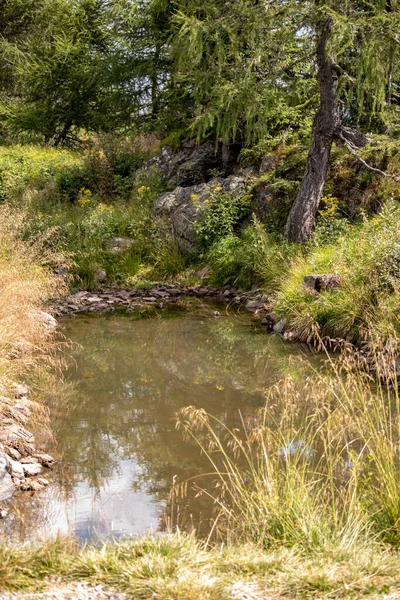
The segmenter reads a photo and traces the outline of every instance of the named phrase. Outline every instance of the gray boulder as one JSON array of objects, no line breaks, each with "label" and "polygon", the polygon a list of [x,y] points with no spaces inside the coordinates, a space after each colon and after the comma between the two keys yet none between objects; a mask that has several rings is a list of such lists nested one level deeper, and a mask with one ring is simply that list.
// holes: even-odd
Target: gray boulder
[{"label": "gray boulder", "polygon": [[202,144],[197,144],[195,140],[188,140],[183,143],[181,148],[177,151],[168,146],[164,147],[159,155],[153,159],[145,163],[137,173],[137,175],[155,168],[161,174],[163,178],[171,187],[182,186],[191,186],[203,183],[213,177],[213,172],[217,171],[222,172],[223,168],[222,150],[219,144],[217,150],[214,142],[208,141]]},{"label": "gray boulder", "polygon": [[216,187],[222,187],[222,193],[227,193],[241,195],[245,194],[245,182],[244,178],[236,176],[232,176],[225,178],[218,177],[205,184],[193,185],[189,187],[185,187],[179,186],[171,192],[164,193],[156,202],[155,209],[157,215],[164,218],[169,224],[172,230],[172,233],[180,249],[186,252],[193,252],[196,246],[196,234],[194,224],[202,219],[202,215],[206,207],[205,202]]}]

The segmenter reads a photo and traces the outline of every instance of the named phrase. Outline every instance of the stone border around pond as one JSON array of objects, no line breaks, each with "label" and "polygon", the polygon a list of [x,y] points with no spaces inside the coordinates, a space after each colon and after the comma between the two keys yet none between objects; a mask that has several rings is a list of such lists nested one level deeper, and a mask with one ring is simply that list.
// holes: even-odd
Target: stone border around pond
[{"label": "stone border around pond", "polygon": [[9,508],[4,502],[9,500],[17,490],[26,491],[39,491],[45,488],[49,483],[48,479],[44,476],[46,471],[52,467],[55,461],[52,456],[39,452],[35,444],[35,436],[25,428],[35,410],[35,403],[29,400],[29,391],[26,386],[14,383],[12,391],[12,398],[7,396],[0,396],[0,519],[5,518],[9,512]]},{"label": "stone border around pond", "polygon": [[54,313],[56,317],[84,313],[112,313],[117,308],[124,308],[129,311],[134,309],[151,305],[162,308],[166,304],[173,304],[184,298],[193,298],[223,301],[238,307],[242,306],[261,317],[269,314],[268,297],[261,291],[257,289],[250,292],[244,292],[235,288],[222,290],[212,286],[182,286],[164,285],[145,290],[135,288],[131,289],[107,288],[95,292],[81,291],[69,296],[54,307]]}]

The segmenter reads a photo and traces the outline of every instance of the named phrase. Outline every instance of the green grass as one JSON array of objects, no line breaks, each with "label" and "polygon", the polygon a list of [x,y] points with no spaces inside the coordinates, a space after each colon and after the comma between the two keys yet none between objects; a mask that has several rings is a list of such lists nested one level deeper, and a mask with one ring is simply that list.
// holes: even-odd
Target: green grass
[{"label": "green grass", "polygon": [[[373,334],[388,338],[394,330],[397,334],[400,329],[397,308],[400,304],[399,285],[400,268],[399,255],[400,231],[399,223],[400,209],[394,202],[388,202],[380,213],[353,226],[349,226],[331,242],[325,245],[312,243],[307,251],[294,259],[275,297],[274,308],[280,317],[285,317],[302,342],[317,336],[339,338],[355,341],[369,338]],[[340,289],[317,294],[308,290],[302,285],[303,277],[311,273],[336,273],[343,279]],[[315,236],[318,241],[318,228]]]},{"label": "green grass", "polygon": [[358,546],[349,551],[319,554],[308,556],[295,548],[266,551],[249,544],[232,547],[206,548],[192,537],[176,535],[166,537],[143,538],[139,540],[100,547],[87,547],[81,550],[71,542],[60,541],[46,544],[36,549],[25,546],[10,547],[0,546],[0,589],[17,590],[41,590],[51,583],[51,578],[61,578],[65,581],[86,581],[124,591],[139,600],[218,600],[245,597],[258,599],[281,595],[288,598],[350,598],[383,597],[384,593],[400,585],[400,559],[396,554],[385,551],[376,546]]}]

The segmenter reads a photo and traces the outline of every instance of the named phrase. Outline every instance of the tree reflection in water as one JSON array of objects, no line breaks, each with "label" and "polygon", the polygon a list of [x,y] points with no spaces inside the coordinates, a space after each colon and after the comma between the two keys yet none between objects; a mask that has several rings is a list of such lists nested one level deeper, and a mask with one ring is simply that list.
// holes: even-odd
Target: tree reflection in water
[{"label": "tree reflection in water", "polygon": [[212,486],[212,478],[203,475],[209,471],[209,464],[193,442],[184,441],[180,432],[176,430],[174,418],[180,408],[190,405],[201,407],[216,416],[230,428],[238,426],[241,412],[244,419],[250,418],[263,403],[266,391],[285,374],[302,373],[304,350],[294,345],[286,345],[277,336],[266,336],[249,315],[223,312],[219,320],[211,317],[215,306],[199,303],[186,310],[178,309],[155,313],[154,318],[141,318],[137,315],[80,316],[62,321],[63,334],[81,346],[75,353],[75,363],[65,376],[71,385],[68,393],[51,407],[53,429],[62,458],[54,473],[53,484],[47,491],[37,495],[34,500],[21,496],[14,501],[21,514],[7,525],[8,535],[21,538],[72,532],[84,540],[110,535],[139,534],[149,530],[166,531],[166,525],[189,529],[193,527],[206,535],[213,512],[212,502],[189,485],[186,497],[169,500],[173,480],[182,481],[197,476],[200,486]]}]

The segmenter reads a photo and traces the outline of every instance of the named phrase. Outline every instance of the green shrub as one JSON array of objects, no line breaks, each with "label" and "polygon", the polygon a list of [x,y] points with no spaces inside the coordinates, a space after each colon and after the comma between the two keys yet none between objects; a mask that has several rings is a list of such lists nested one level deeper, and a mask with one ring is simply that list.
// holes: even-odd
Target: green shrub
[{"label": "green shrub", "polygon": [[[283,281],[276,295],[274,306],[280,316],[285,317],[303,340],[310,339],[317,334],[323,336],[346,338],[350,340],[359,340],[369,336],[372,329],[386,338],[394,329],[399,332],[400,326],[398,311],[400,301],[400,207],[393,202],[388,202],[380,214],[370,219],[365,219],[358,225],[346,228],[335,243],[320,246],[315,244],[310,246],[308,254],[299,256],[294,259],[287,278]],[[339,289],[317,293],[306,289],[302,284],[304,276],[311,273],[336,273],[342,277],[342,283]],[[317,229],[316,241],[319,235]]]},{"label": "green shrub", "polygon": [[262,286],[268,291],[274,290],[285,275],[290,265],[290,257],[296,253],[296,247],[285,243],[275,235],[269,234],[264,227],[257,219],[253,218],[252,224],[243,229],[240,235],[230,234],[215,242],[207,255],[208,261],[213,270],[213,282],[222,284],[227,281],[244,288],[250,288],[254,283]]},{"label": "green shrub", "polygon": [[[242,196],[230,193],[223,193],[222,187],[217,186],[211,192],[209,198],[205,201],[201,217],[194,225],[198,240],[200,244],[203,248],[208,248],[216,241],[222,238],[233,234],[242,220],[250,213],[252,194],[247,193]],[[196,197],[192,200],[196,203]]]}]

